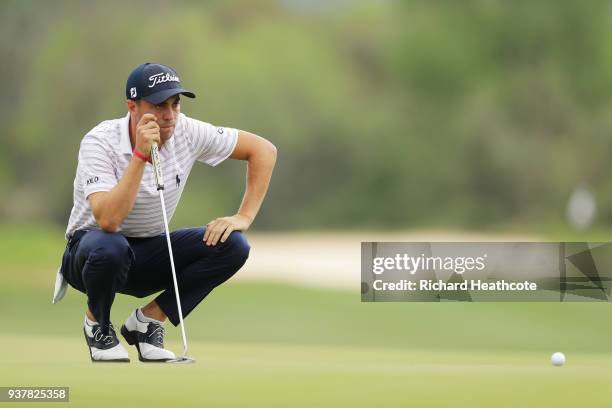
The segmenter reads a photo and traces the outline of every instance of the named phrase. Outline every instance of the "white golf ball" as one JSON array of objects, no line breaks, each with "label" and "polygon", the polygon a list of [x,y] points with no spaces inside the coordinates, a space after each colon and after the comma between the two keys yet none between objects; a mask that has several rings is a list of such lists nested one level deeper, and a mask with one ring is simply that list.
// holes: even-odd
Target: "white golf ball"
[{"label": "white golf ball", "polygon": [[565,355],[561,352],[556,352],[552,354],[551,359],[551,363],[555,366],[561,366],[565,364],[566,359]]}]

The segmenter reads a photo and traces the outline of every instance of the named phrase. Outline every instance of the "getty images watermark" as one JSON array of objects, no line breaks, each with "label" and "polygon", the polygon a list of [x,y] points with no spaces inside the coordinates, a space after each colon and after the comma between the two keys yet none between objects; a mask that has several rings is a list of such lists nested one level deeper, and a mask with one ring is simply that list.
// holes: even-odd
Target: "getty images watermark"
[{"label": "getty images watermark", "polygon": [[611,298],[612,278],[612,243],[516,243],[397,243],[363,242],[361,257],[361,294],[363,302],[390,301],[606,301]]}]

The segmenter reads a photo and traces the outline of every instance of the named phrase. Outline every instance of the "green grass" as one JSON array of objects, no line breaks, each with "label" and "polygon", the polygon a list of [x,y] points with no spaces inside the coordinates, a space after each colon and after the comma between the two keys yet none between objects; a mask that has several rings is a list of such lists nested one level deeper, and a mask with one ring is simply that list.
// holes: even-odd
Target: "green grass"
[{"label": "green grass", "polygon": [[[70,386],[72,406],[195,406],[336,407],[409,406],[428,407],[611,406],[612,398],[607,389],[612,370],[610,306],[606,303],[361,303],[359,293],[298,287],[271,283],[229,283],[215,290],[186,321],[191,356],[197,359],[196,365],[147,365],[138,362],[135,350],[130,350],[133,363],[121,365],[91,364],[81,333],[85,297],[71,288],[61,304],[50,304],[55,268],[63,247],[61,236],[46,229],[5,229],[0,243],[3,271],[0,289],[0,386]],[[119,326],[133,308],[147,301],[119,295],[113,309],[113,321]],[[565,351],[569,362],[562,368],[552,367],[549,360],[552,351]],[[167,345],[177,352],[181,350],[178,329],[170,327]]]},{"label": "green grass", "polygon": [[[281,407],[345,407],[399,406],[438,407],[488,406],[503,407],[531,406],[544,407],[609,406],[610,396],[606,391],[611,373],[612,358],[585,354],[570,355],[568,363],[564,368],[553,368],[541,353],[468,353],[461,350],[389,350],[374,348],[238,343],[192,342],[192,355],[199,359],[194,365],[149,365],[136,362],[119,365],[92,364],[85,359],[83,341],[76,335],[63,337],[25,336],[2,336],[3,349],[0,382],[9,385],[53,385],[70,387],[70,406],[104,407],[113,406],[187,406],[241,407],[250,406]],[[39,348],[43,340],[47,348]],[[177,341],[170,345],[178,348]]]}]

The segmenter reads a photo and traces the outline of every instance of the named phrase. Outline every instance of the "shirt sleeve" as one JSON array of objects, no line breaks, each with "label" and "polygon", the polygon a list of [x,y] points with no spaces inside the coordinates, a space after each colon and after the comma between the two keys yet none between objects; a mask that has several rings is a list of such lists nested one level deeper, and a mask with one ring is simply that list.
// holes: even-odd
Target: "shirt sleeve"
[{"label": "shirt sleeve", "polygon": [[194,119],[181,114],[184,125],[185,136],[191,147],[196,160],[207,164],[214,167],[221,163],[231,155],[235,148],[238,137],[238,130],[233,128],[217,127],[205,122]]},{"label": "shirt sleeve", "polygon": [[85,197],[87,199],[89,195],[95,192],[109,191],[118,183],[109,149],[105,147],[103,141],[96,137],[88,134],[82,141],[79,153],[78,166],[79,181]]}]

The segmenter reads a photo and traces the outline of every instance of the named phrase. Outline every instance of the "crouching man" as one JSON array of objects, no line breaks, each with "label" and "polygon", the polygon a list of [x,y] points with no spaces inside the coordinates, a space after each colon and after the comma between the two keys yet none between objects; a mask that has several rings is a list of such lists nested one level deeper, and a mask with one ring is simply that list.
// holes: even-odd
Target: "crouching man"
[{"label": "crouching man", "polygon": [[267,191],[277,154],[275,146],[267,140],[246,131],[213,126],[180,113],[180,96],[194,98],[195,94],[182,88],[178,75],[172,68],[158,64],[147,63],[139,66],[129,75],[126,86],[127,114],[124,118],[104,121],[87,133],[81,143],[74,187],[74,201],[66,233],[67,244],[56,282],[55,303],[64,295],[66,283],[88,296],[83,329],[92,362],[127,362],[130,358],[109,318],[116,292],[142,298],[161,291],[153,301],[137,309],[127,318],[120,331],[128,344],[136,346],[140,361],[163,362],[176,358],[174,353],[164,347],[164,323],[168,318],[175,327],[179,321],[161,207],[150,158],[152,144],[158,144],[165,187],[164,194],[168,217],[172,217],[195,161],[214,166],[229,158],[247,161],[246,191],[239,209],[234,215],[217,218],[200,227],[176,230],[170,233],[175,263],[183,317],[187,316],[211,291],[234,275],[248,259],[250,247],[243,233],[249,228],[259,210]]}]

